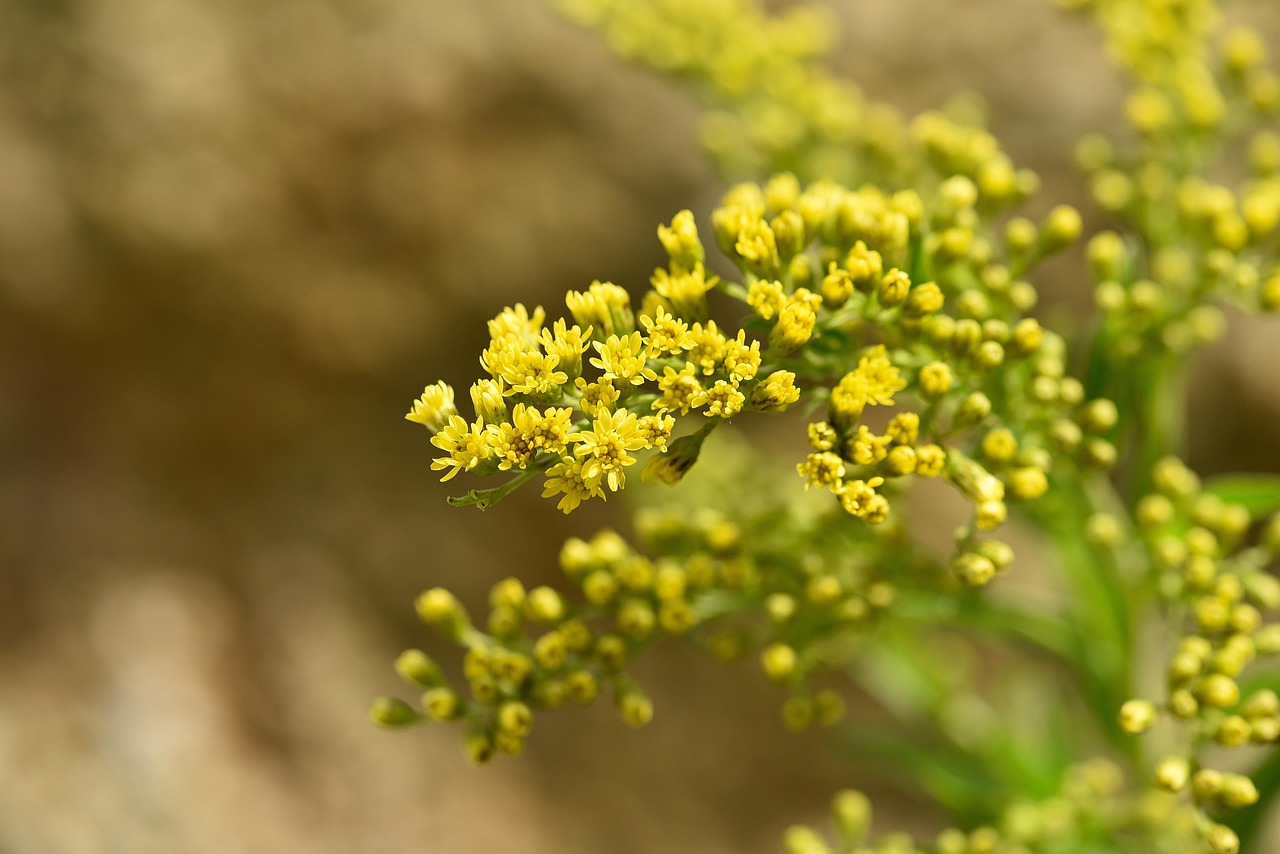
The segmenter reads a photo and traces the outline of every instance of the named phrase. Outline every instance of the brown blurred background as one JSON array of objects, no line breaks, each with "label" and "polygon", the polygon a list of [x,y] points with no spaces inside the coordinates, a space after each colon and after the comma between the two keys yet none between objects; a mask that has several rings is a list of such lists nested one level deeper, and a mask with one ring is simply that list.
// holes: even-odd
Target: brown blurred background
[{"label": "brown blurred background", "polygon": [[[0,853],[112,852],[771,852],[788,822],[818,818],[832,789],[852,781],[821,735],[787,736],[777,721],[778,696],[749,665],[726,667],[671,647],[641,666],[659,710],[651,728],[633,733],[608,708],[546,716],[524,759],[476,771],[465,764],[454,728],[385,734],[364,720],[369,697],[399,688],[389,666],[398,650],[431,641],[411,617],[412,596],[441,583],[475,606],[498,577],[552,578],[558,541],[622,516],[615,503],[566,519],[529,489],[484,515],[445,507],[425,430],[400,418],[424,384],[442,377],[464,390],[476,375],[486,319],[517,299],[559,310],[563,291],[603,277],[638,290],[660,258],[654,227],[686,205],[704,219],[721,187],[693,144],[696,110],[685,96],[642,71],[618,65],[593,35],[572,28],[534,0],[0,0]],[[1010,150],[1046,175],[1046,200],[1082,200],[1067,156],[1077,135],[1112,122],[1119,90],[1088,27],[1059,18],[1044,0],[837,0],[845,32],[837,62],[876,96],[916,112],[965,87],[983,91]],[[1280,468],[1277,327],[1253,323],[1206,359],[1194,422],[1195,460],[1203,469]],[[1087,289],[1065,262],[1050,305],[1088,305]],[[1244,9],[1278,33],[1275,10],[1261,1]]]}]

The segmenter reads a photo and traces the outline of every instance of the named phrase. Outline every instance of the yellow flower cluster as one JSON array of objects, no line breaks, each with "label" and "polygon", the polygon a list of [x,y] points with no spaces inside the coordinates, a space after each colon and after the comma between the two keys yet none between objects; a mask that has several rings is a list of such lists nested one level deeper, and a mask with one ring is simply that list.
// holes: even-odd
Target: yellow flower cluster
[{"label": "yellow flower cluster", "polygon": [[[699,132],[703,145],[730,175],[759,176],[789,168],[805,179],[823,178],[853,186],[872,178],[882,185],[913,186],[923,175],[967,175],[975,181],[987,206],[1003,207],[1023,199],[1039,185],[1035,173],[1015,168],[993,135],[967,117],[931,110],[909,122],[893,106],[868,100],[852,81],[832,74],[819,60],[830,45],[829,11],[816,5],[795,6],[782,15],[771,15],[759,0],[556,0],[571,19],[601,31],[614,51],[688,85],[709,103]],[[775,250],[766,234],[749,232],[742,248],[747,255],[768,257]]]},{"label": "yellow flower cluster", "polygon": [[[949,177],[924,197],[915,191],[848,190],[826,180],[805,187],[786,173],[760,185],[734,186],[711,217],[718,247],[742,270],[743,282],[723,282],[705,272],[705,254],[692,214],[683,210],[658,232],[671,263],[655,272],[637,310],[625,289],[602,281],[565,297],[571,319],[558,319],[548,327],[544,309],[509,308],[489,323],[490,341],[480,360],[488,375],[470,389],[476,416],[470,422],[457,412],[453,391],[441,383],[428,387],[407,417],[434,430],[433,444],[444,453],[432,463],[448,480],[463,471],[485,476],[508,471],[517,481],[545,471],[544,496],[557,498],[563,512],[626,487],[626,473],[646,450],[657,454],[645,472],[664,482],[675,483],[696,459],[702,440],[668,445],[681,430],[676,420],[696,412],[715,423],[748,411],[781,412],[799,400],[798,381],[829,390],[830,419],[840,443],[801,464],[801,471],[813,484],[832,487],[849,513],[872,522],[884,521],[889,502],[878,490],[888,477],[941,474],[947,456],[938,441],[983,423],[991,407],[980,387],[1026,376],[1019,366],[1029,361],[1036,367],[1024,397],[1047,411],[1079,404],[1079,384],[1062,377],[1062,360],[1055,350],[1042,352],[1046,336],[1034,320],[1020,315],[1034,300],[1034,289],[998,260],[977,209],[980,191],[968,177]],[[891,440],[858,423],[867,407],[889,407],[908,388],[931,405],[925,428],[936,440],[917,445],[918,426]],[[1056,210],[1020,252],[1020,269],[1064,245],[1078,233],[1078,217]],[[708,316],[707,292],[717,287],[752,311],[742,328],[729,332]],[[1035,476],[1024,463],[1016,495],[1034,498]],[[497,500],[510,485],[459,500],[476,504]],[[987,531],[1004,518],[987,511],[979,527]],[[918,281],[903,268],[912,265],[937,281]]]},{"label": "yellow flower cluster", "polygon": [[637,518],[638,532],[657,558],[647,556],[610,530],[587,540],[572,538],[561,548],[560,566],[577,593],[568,597],[547,586],[528,589],[516,578],[503,579],[491,589],[486,623],[482,630],[453,595],[438,587],[424,592],[415,603],[419,618],[466,650],[463,663],[464,691],[451,684],[441,667],[422,650],[408,649],[395,664],[404,680],[424,691],[418,706],[387,698],[377,701],[370,714],[380,725],[397,726],[433,721],[459,721],[467,725],[466,748],[474,761],[487,762],[495,753],[520,754],[537,712],[574,704],[589,704],[602,694],[611,695],[624,720],[638,727],[652,718],[653,704],[625,670],[632,660],[659,639],[696,633],[696,642],[720,657],[737,658],[759,645],[766,675],[791,689],[782,716],[790,728],[833,723],[843,715],[844,701],[836,690],[811,690],[806,675],[824,662],[818,650],[835,637],[861,630],[893,604],[895,589],[876,575],[882,566],[903,559],[901,551],[859,564],[818,566],[792,547],[796,536],[818,542],[831,533],[834,516],[806,519],[782,500],[762,511],[775,520],[782,514],[791,523],[778,529],[777,538],[744,539],[740,525],[713,511],[650,511]]},{"label": "yellow flower cluster", "polygon": [[[1280,228],[1280,141],[1274,126],[1280,111],[1280,75],[1268,64],[1265,45],[1256,31],[1246,27],[1223,28],[1217,4],[1209,0],[1076,0],[1068,4],[1091,10],[1107,35],[1113,57],[1131,74],[1133,86],[1125,111],[1140,140],[1136,146],[1119,146],[1097,134],[1081,141],[1076,155],[1088,174],[1093,196],[1102,208],[1117,215],[1143,238],[1139,244],[1110,231],[1096,236],[1089,248],[1098,305],[1106,316],[1105,342],[1114,358],[1130,359],[1143,352],[1181,352],[1217,339],[1226,325],[1218,303],[1253,311],[1280,310],[1280,280],[1275,277],[1274,238]],[[1249,162],[1252,175],[1224,184],[1223,174],[1237,175],[1237,162]]]},{"label": "yellow flower cluster", "polygon": [[1155,793],[1130,794],[1123,791],[1123,770],[1111,761],[1098,759],[1070,767],[1057,794],[1042,800],[1017,800],[1002,809],[995,821],[966,831],[951,827],[940,832],[931,844],[920,847],[907,834],[891,833],[872,839],[873,810],[869,799],[858,790],[838,791],[830,806],[834,836],[828,837],[805,825],[794,825],[785,832],[782,845],[787,854],[1024,854],[1035,851],[1109,851],[1131,839],[1141,840],[1141,850],[1153,854],[1181,854],[1194,850],[1201,837],[1197,830],[1199,815],[1175,799]]},{"label": "yellow flower cluster", "polygon": [[[1064,342],[1022,314],[1035,303],[1035,289],[1021,277],[1039,261],[1079,237],[1080,218],[1071,208],[1055,208],[1039,226],[1028,221],[1005,231],[1029,234],[1006,238],[1003,257],[993,242],[994,225],[978,213],[980,193],[975,181],[959,175],[944,180],[924,196],[913,190],[887,194],[870,187],[851,191],[823,181],[804,187],[791,175],[781,175],[760,186],[745,184],[733,188],[713,217],[718,245],[745,273],[745,287],[732,290],[770,331],[765,357],[804,359],[792,369],[814,374],[819,385],[829,389],[827,420],[810,426],[812,453],[796,467],[809,487],[833,491],[848,512],[874,524],[885,521],[891,504],[882,489],[894,478],[946,474],[975,505],[974,531],[992,531],[1006,520],[1005,496],[1028,502],[1045,493],[1055,454],[1064,451],[1087,466],[1107,467],[1115,458],[1115,449],[1103,436],[1087,436],[1075,419],[1084,402],[1084,385],[1066,375]],[[1010,404],[999,416],[1023,433],[1022,444],[991,465],[999,477],[978,464],[975,430],[994,429],[991,396],[998,394]],[[983,583],[1008,562],[1007,547],[979,544],[972,535],[962,538],[956,573],[968,583]],[[870,408],[894,406],[904,390],[925,406],[894,415],[883,433],[860,421]]]},{"label": "yellow flower cluster", "polygon": [[[1211,740],[1228,749],[1253,744],[1272,745],[1280,741],[1280,701],[1271,687],[1244,688],[1241,679],[1254,660],[1280,655],[1280,623],[1265,621],[1280,612],[1280,582],[1266,568],[1280,553],[1280,515],[1274,516],[1256,543],[1249,543],[1255,520],[1244,505],[1232,503],[1201,487],[1200,480],[1175,457],[1159,461],[1152,475],[1154,490],[1139,501],[1134,514],[1139,534],[1157,572],[1160,589],[1167,600],[1189,614],[1186,630],[1167,665],[1168,692],[1162,703],[1132,699],[1119,710],[1120,727],[1132,734],[1143,733],[1165,716],[1181,723],[1189,746]],[[1233,851],[1230,832],[1206,818],[1221,811],[1246,807],[1258,800],[1258,792],[1249,776],[1205,767],[1193,747],[1165,756],[1156,766],[1155,782],[1204,812],[1206,840],[1214,851]],[[1115,525],[1094,521],[1095,536],[1114,535]]]},{"label": "yellow flower cluster", "polygon": [[[524,477],[545,470],[544,497],[559,497],[558,507],[567,514],[586,500],[621,490],[639,451],[666,454],[678,417],[699,410],[706,418],[729,419],[745,410],[780,413],[800,398],[793,371],[778,368],[765,371],[760,341],[748,339],[745,329],[730,337],[706,316],[706,292],[719,282],[702,269],[703,251],[691,213],[684,211],[658,233],[672,260],[669,269],[657,270],[638,316],[625,289],[597,281],[584,291],[568,293],[565,303],[575,323],[560,319],[547,329],[545,311],[540,307],[531,312],[522,305],[506,309],[489,323],[490,342],[479,360],[488,375],[470,389],[476,418],[468,422],[456,409],[453,390],[441,382],[428,387],[406,417],[433,430],[432,443],[444,454],[431,463],[448,481],[462,471],[484,475],[512,471]],[[673,456],[655,468],[661,478],[670,482],[693,461]]]}]

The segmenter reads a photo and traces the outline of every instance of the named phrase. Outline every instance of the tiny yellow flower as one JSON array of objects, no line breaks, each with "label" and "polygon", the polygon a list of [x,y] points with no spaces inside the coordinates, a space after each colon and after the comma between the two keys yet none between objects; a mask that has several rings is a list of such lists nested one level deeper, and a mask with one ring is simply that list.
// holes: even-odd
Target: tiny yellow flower
[{"label": "tiny yellow flower", "polygon": [[559,318],[553,325],[552,329],[542,329],[540,341],[544,352],[558,359],[558,367],[568,374],[570,379],[576,379],[582,372],[582,355],[588,348],[592,330],[589,325],[585,330],[577,324],[569,328],[565,320]]},{"label": "tiny yellow flower", "polygon": [[706,293],[714,288],[720,279],[715,276],[707,277],[704,269],[701,263],[696,263],[692,269],[672,273],[660,268],[656,270],[651,278],[651,283],[655,291],[671,305],[675,313],[686,318],[696,318],[705,317],[707,310]]},{"label": "tiny yellow flower", "polygon": [[740,412],[745,402],[745,397],[732,383],[722,380],[718,380],[709,388],[705,389],[695,398],[694,405],[698,407],[707,406],[705,413],[708,417],[718,416],[727,419]]},{"label": "tiny yellow flower", "polygon": [[889,511],[889,503],[884,497],[876,492],[876,488],[885,482],[882,477],[874,477],[867,480],[856,480],[845,483],[839,494],[842,507],[849,513],[873,524],[881,523],[886,519]]},{"label": "tiny yellow flower", "polygon": [[432,444],[447,454],[432,461],[432,470],[450,469],[440,480],[447,481],[457,475],[459,471],[471,471],[492,458],[493,451],[489,444],[484,425],[479,420],[470,425],[460,416],[454,415],[449,418],[447,423],[431,440]]},{"label": "tiny yellow flower", "polygon": [[621,385],[640,385],[646,380],[656,380],[657,376],[653,369],[646,367],[645,345],[641,333],[637,331],[622,337],[613,334],[604,342],[596,341],[594,345],[600,357],[590,359],[590,363],[604,372],[604,377]]},{"label": "tiny yellow flower", "polygon": [[629,296],[626,290],[612,283],[595,281],[585,292],[570,291],[566,296],[566,304],[572,316],[584,328],[590,327],[599,338],[611,335],[628,335],[634,330],[634,319]]},{"label": "tiny yellow flower", "polygon": [[579,392],[579,406],[586,415],[593,416],[599,411],[612,412],[620,397],[620,392],[611,380],[603,377],[593,382],[588,383],[583,377],[579,377],[575,384]]},{"label": "tiny yellow flower", "polygon": [[778,320],[770,334],[770,346],[784,353],[795,352],[812,338],[817,320],[817,309],[822,305],[822,297],[800,287],[786,302],[779,313]]},{"label": "tiny yellow flower", "polygon": [[640,321],[645,334],[646,354],[649,358],[657,358],[669,354],[678,354],[692,347],[693,342],[690,336],[688,324],[666,311],[663,307],[659,306],[656,311],[656,317],[642,315]]},{"label": "tiny yellow flower", "polygon": [[477,417],[486,424],[497,424],[506,421],[508,416],[506,404],[503,398],[507,391],[505,382],[500,379],[481,379],[474,383],[470,390],[470,395]]},{"label": "tiny yellow flower", "polygon": [[881,254],[874,250],[870,250],[864,242],[859,240],[854,245],[846,257],[844,266],[848,270],[854,287],[864,293],[869,293],[873,290],[883,274],[883,264]]},{"label": "tiny yellow flower", "polygon": [[808,425],[807,431],[810,445],[817,451],[829,451],[834,448],[839,437],[837,432],[828,422],[823,421],[819,422],[813,422]]},{"label": "tiny yellow flower", "polygon": [[845,376],[832,391],[831,406],[833,416],[847,424],[859,418],[866,404],[879,405],[892,405],[894,393],[906,386],[897,367],[891,363],[884,345],[877,345],[864,351],[857,368]]},{"label": "tiny yellow flower", "polygon": [[698,235],[694,215],[688,210],[682,210],[673,217],[670,226],[662,225],[658,226],[658,237],[675,268],[689,270],[704,260],[705,252]]},{"label": "tiny yellow flower", "polygon": [[761,412],[782,412],[799,399],[800,390],[795,386],[795,373],[781,370],[772,373],[752,390],[750,398],[752,407]]},{"label": "tiny yellow flower", "polygon": [[889,438],[876,435],[864,425],[859,425],[856,434],[849,439],[847,445],[847,451],[854,462],[863,466],[873,465],[884,459],[888,452]]},{"label": "tiny yellow flower", "polygon": [[935,444],[917,446],[916,453],[917,461],[916,474],[928,478],[934,478],[943,472],[946,462],[946,454],[943,448]]},{"label": "tiny yellow flower", "polygon": [[664,375],[657,380],[660,394],[653,404],[653,409],[678,412],[686,415],[695,405],[702,392],[702,386],[697,377],[693,363],[689,363],[680,372],[669,366],[664,368]]},{"label": "tiny yellow flower", "polygon": [[663,412],[657,414],[640,416],[637,420],[637,429],[644,443],[644,448],[655,448],[664,453],[667,449],[667,442],[670,438],[675,424],[675,418]]},{"label": "tiny yellow flower", "polygon": [[598,479],[593,480],[584,474],[583,461],[575,457],[565,457],[548,469],[542,496],[546,498],[562,495],[557,506],[563,512],[568,514],[584,501],[593,497],[604,497],[604,492],[600,487]]},{"label": "tiny yellow flower", "polygon": [[836,454],[826,451],[810,453],[802,463],[797,464],[797,471],[805,480],[805,491],[812,487],[829,489],[833,492],[839,493],[845,472],[844,461]]},{"label": "tiny yellow flower", "polygon": [[820,290],[825,306],[834,309],[844,305],[854,291],[854,284],[849,272],[833,262],[829,266],[828,274],[822,279]]},{"label": "tiny yellow flower", "polygon": [[591,430],[577,432],[569,435],[568,440],[574,443],[574,455],[583,459],[582,474],[585,481],[606,484],[611,491],[617,491],[625,485],[625,467],[633,465],[637,460],[628,453],[645,447],[644,437],[637,427],[637,415],[628,411],[618,411],[613,413],[597,412]]},{"label": "tiny yellow flower", "polygon": [[411,410],[405,415],[405,419],[424,425],[434,432],[440,431],[457,412],[454,400],[454,390],[447,384],[442,381],[426,387],[421,397],[413,402]]},{"label": "tiny yellow flower", "polygon": [[545,316],[545,312],[542,307],[536,307],[532,317],[523,304],[517,304],[514,308],[506,307],[499,315],[488,322],[488,329],[491,339],[497,340],[508,338],[513,339],[523,346],[536,345]]},{"label": "tiny yellow flower", "polygon": [[769,224],[759,217],[745,218],[740,224],[734,249],[753,271],[763,274],[776,270],[779,263],[779,256],[775,236]]},{"label": "tiny yellow flower", "polygon": [[949,391],[953,382],[953,375],[951,369],[945,362],[935,361],[925,365],[919,370],[917,378],[921,393],[925,398],[933,400],[941,397]]},{"label": "tiny yellow flower", "polygon": [[901,412],[892,419],[886,428],[885,437],[895,445],[914,446],[917,442],[919,433],[920,417],[916,412]]},{"label": "tiny yellow flower", "polygon": [[729,339],[726,343],[723,365],[729,376],[730,382],[736,385],[754,378],[761,363],[761,356],[758,341],[753,341],[748,345],[745,339],[745,331],[740,331],[735,339]]},{"label": "tiny yellow flower", "polygon": [[699,368],[704,375],[712,375],[723,361],[727,351],[727,340],[717,327],[714,321],[709,321],[704,325],[695,321],[690,330],[690,340],[692,344],[688,354],[688,361]]},{"label": "tiny yellow flower", "polygon": [[747,303],[762,319],[768,320],[772,319],[779,314],[786,303],[786,296],[782,285],[779,281],[757,280],[748,286]]}]

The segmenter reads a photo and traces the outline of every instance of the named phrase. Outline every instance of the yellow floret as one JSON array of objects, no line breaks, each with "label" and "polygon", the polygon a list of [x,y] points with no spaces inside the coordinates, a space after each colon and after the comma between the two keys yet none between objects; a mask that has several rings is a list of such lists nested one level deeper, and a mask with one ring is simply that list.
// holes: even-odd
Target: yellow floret
[{"label": "yellow floret", "polygon": [[413,402],[411,410],[405,415],[406,419],[423,425],[436,432],[442,429],[453,415],[457,414],[453,389],[442,381],[426,387],[421,397]]}]

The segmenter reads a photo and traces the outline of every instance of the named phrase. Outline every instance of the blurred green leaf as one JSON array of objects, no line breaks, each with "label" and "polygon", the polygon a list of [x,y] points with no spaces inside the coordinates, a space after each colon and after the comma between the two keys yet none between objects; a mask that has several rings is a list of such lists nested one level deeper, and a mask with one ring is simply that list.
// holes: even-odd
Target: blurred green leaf
[{"label": "blurred green leaf", "polygon": [[991,818],[1008,792],[994,780],[982,760],[947,743],[925,737],[918,731],[901,731],[873,725],[862,725],[847,743],[856,761],[869,763],[880,780],[890,780],[904,791],[914,793],[923,790],[955,815],[979,821]]},{"label": "blurred green leaf", "polygon": [[1237,474],[1220,476],[1209,481],[1205,487],[1205,491],[1216,496],[1229,503],[1235,503],[1245,506],[1253,517],[1263,516],[1280,510],[1280,476],[1270,475]]}]

